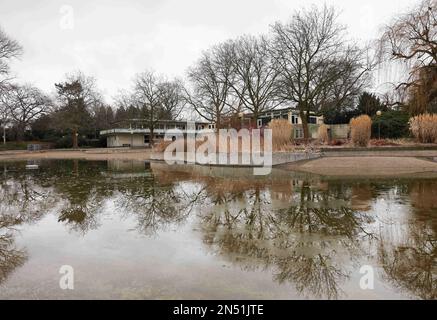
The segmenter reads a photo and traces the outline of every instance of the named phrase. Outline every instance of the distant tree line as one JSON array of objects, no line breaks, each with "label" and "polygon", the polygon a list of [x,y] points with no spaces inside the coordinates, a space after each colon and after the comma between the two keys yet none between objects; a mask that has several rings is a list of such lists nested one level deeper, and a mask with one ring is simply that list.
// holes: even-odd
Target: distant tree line
[{"label": "distant tree line", "polygon": [[[379,121],[404,122],[408,115],[437,111],[437,37],[436,0],[422,0],[418,6],[405,15],[400,15],[387,26],[377,44],[361,45],[349,39],[346,28],[338,22],[338,14],[334,8],[326,6],[314,6],[294,12],[289,21],[272,23],[268,33],[258,36],[245,35],[219,43],[202,52],[200,58],[187,70],[185,82],[179,78],[170,79],[151,70],[139,73],[134,78],[130,89],[118,93],[111,105],[107,104],[97,87],[95,79],[79,71],[67,74],[64,80],[53,85],[57,93],[51,97],[31,84],[17,84],[10,74],[10,61],[19,57],[22,52],[21,46],[0,29],[0,125],[4,133],[7,126],[8,140],[20,140],[36,139],[53,142],[59,147],[77,147],[81,145],[104,145],[104,139],[99,138],[99,131],[113,126],[114,122],[134,118],[143,119],[153,132],[159,119],[176,119],[191,112],[201,119],[215,123],[216,128],[225,127],[225,119],[235,119],[242,113],[250,114],[254,120],[263,112],[282,106],[297,108],[302,119],[305,138],[309,138],[308,122],[310,113],[323,114],[326,123],[348,123],[352,117],[365,113]],[[372,72],[379,63],[388,60],[409,61],[411,72],[406,82],[399,83],[396,90],[383,96],[378,96],[366,91],[371,85]],[[375,118],[377,110],[383,111],[383,116]]]}]

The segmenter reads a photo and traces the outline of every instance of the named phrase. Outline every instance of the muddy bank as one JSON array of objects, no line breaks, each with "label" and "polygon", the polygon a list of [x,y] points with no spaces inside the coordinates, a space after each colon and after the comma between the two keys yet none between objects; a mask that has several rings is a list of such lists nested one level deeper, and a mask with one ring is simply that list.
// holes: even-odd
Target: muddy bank
[{"label": "muddy bank", "polygon": [[361,176],[372,177],[409,176],[413,175],[418,176],[437,176],[437,163],[427,159],[422,159],[411,157],[328,157],[296,163],[282,165],[278,168],[289,170],[312,173],[320,175],[348,177]]}]

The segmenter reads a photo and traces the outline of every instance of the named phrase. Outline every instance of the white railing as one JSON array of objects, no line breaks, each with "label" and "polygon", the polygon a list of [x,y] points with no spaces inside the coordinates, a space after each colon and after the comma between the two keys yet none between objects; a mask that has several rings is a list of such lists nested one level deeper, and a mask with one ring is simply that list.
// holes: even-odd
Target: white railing
[{"label": "white railing", "polygon": [[[147,129],[140,129],[118,128],[114,128],[116,129],[112,129],[104,130],[100,131],[100,135],[121,134],[146,134],[150,133],[150,129],[146,128]],[[154,134],[161,134],[170,133],[170,134],[176,130],[180,130],[184,133],[196,133],[200,131],[201,130],[189,130],[183,129],[170,128],[166,129],[154,129]]]}]

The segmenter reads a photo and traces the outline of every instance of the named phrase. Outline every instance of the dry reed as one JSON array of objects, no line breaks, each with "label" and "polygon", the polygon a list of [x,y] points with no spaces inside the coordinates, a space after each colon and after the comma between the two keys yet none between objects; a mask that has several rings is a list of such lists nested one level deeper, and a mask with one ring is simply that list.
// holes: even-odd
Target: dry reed
[{"label": "dry reed", "polygon": [[273,119],[268,126],[272,131],[272,144],[273,150],[281,150],[292,142],[293,132],[293,127],[288,120],[284,119]]},{"label": "dry reed", "polygon": [[419,142],[424,143],[437,143],[437,114],[423,114],[410,118],[409,123],[409,127],[412,134]]},{"label": "dry reed", "polygon": [[367,115],[362,115],[355,118],[351,119],[350,123],[351,129],[351,140],[355,146],[366,147],[370,141],[371,135],[371,128],[372,122],[371,118]]},{"label": "dry reed", "polygon": [[318,138],[319,142],[324,144],[328,143],[328,127],[324,124],[323,124],[319,126],[318,131]]}]

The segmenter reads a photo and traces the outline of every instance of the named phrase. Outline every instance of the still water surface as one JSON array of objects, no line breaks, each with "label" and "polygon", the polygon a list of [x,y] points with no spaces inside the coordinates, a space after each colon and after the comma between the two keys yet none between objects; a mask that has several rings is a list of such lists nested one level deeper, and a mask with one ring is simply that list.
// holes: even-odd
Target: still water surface
[{"label": "still water surface", "polygon": [[[437,299],[437,179],[338,179],[314,176],[276,169],[267,177],[253,177],[251,169],[189,166],[168,166],[164,164],[129,161],[71,161],[40,161],[38,170],[25,170],[26,162],[0,162],[0,298],[61,299],[79,298],[152,299],[365,299]],[[61,265],[71,265],[74,269],[74,290],[60,290]],[[360,289],[361,268],[366,265],[374,269],[374,290]]]}]

